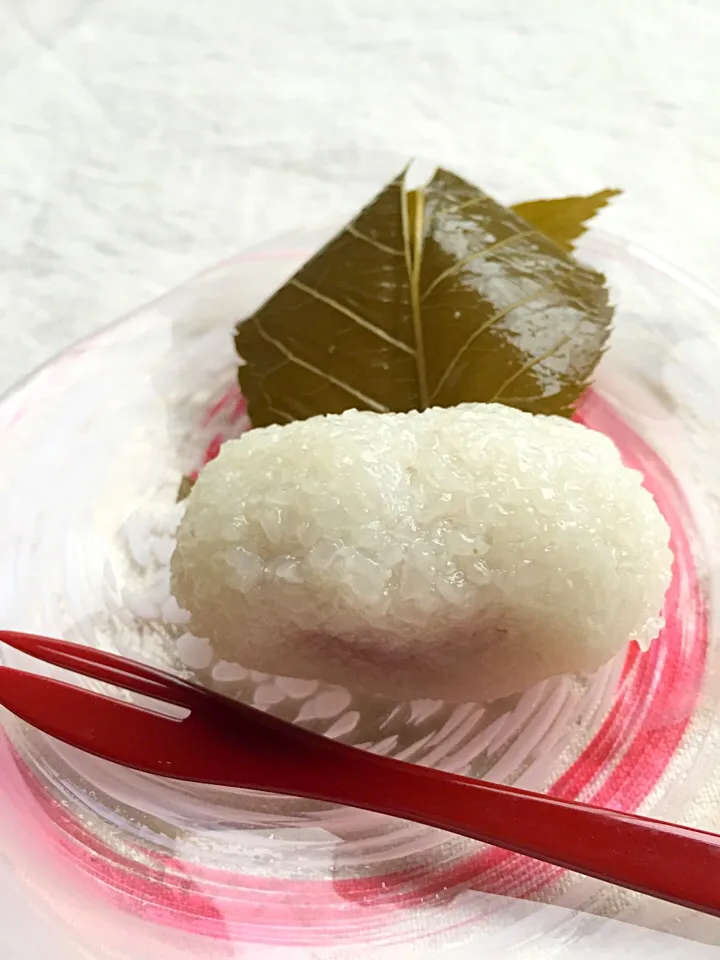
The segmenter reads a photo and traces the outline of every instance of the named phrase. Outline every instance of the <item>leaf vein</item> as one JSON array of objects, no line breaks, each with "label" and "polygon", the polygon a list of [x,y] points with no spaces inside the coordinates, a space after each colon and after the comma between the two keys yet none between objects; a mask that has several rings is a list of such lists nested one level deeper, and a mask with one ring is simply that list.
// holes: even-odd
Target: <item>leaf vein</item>
[{"label": "leaf vein", "polygon": [[415,352],[408,344],[394,337],[342,304],[294,278],[288,282],[298,289],[346,316],[357,324],[398,349],[414,357]]},{"label": "leaf vein", "polygon": [[382,413],[389,412],[388,408],[375,400],[318,368],[314,365],[298,357],[281,342],[267,333],[256,316],[254,323],[256,329],[262,338],[276,348],[289,362],[299,366],[323,380],[331,383],[340,389],[359,400],[375,411]]},{"label": "leaf vein", "polygon": [[404,251],[393,248],[358,230],[352,223],[346,227],[346,231],[356,238],[369,244],[381,251],[390,255],[404,257]]},{"label": "leaf vein", "polygon": [[427,366],[425,350],[425,334],[420,306],[420,295],[419,286],[421,272],[424,240],[425,194],[421,189],[414,194],[416,200],[411,219],[409,195],[405,189],[401,189],[400,202],[405,260],[408,277],[410,309],[415,345],[415,355],[418,386],[419,409],[424,411],[429,405]]},{"label": "leaf vein", "polygon": [[492,244],[482,250],[472,253],[461,259],[456,261],[452,265],[442,272],[430,283],[421,296],[422,301],[442,282],[455,274],[465,266],[473,261],[477,259],[484,259],[488,254],[493,253],[516,240],[538,233],[534,228],[529,230],[515,233]]},{"label": "leaf vein", "polygon": [[435,399],[462,357],[476,340],[509,314],[516,309],[553,290],[557,283],[557,277],[549,283],[491,316],[487,321],[471,333],[457,352],[448,366],[433,392],[431,400]]},{"label": "leaf vein", "polygon": [[567,343],[570,342],[582,323],[582,319],[575,326],[571,333],[566,334],[558,341],[541,355],[531,358],[518,368],[505,382],[494,395],[490,402],[494,402],[500,398],[507,387],[525,373],[553,355]]}]

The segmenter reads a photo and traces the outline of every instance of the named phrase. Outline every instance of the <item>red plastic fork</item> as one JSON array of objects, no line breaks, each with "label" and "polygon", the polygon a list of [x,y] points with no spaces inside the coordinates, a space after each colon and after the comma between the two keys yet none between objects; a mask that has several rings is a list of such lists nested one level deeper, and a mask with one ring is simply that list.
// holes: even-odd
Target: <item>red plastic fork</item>
[{"label": "red plastic fork", "polygon": [[291,795],[366,809],[432,826],[488,843],[678,904],[720,916],[720,837],[708,832],[437,771],[356,749],[310,732],[146,666],[101,651],[33,635],[0,630],[0,640],[35,658],[190,711],[185,718],[174,718],[53,679],[7,667],[0,667],[0,702],[13,713],[48,734],[92,754],[132,768],[170,778]]}]

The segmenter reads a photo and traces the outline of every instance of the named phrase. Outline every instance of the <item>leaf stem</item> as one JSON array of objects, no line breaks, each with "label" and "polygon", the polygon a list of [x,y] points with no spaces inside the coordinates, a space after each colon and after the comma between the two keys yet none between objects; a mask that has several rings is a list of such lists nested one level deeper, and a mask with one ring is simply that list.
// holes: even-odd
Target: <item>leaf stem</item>
[{"label": "leaf stem", "polygon": [[403,188],[402,198],[403,212],[406,240],[406,257],[409,279],[409,294],[411,314],[415,343],[416,360],[418,376],[419,410],[426,410],[429,405],[429,395],[427,369],[420,303],[420,279],[422,263],[425,209],[425,194],[423,189],[414,190],[412,207],[409,202],[409,196]]}]

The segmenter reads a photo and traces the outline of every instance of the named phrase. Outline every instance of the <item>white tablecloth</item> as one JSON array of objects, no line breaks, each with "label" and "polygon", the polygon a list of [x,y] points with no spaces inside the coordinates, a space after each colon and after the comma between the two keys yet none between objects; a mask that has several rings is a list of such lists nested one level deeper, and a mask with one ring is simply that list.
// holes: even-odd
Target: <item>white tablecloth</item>
[{"label": "white tablecloth", "polygon": [[720,196],[720,4],[715,0],[442,0],[0,0],[0,390],[64,346],[231,252],[299,224],[322,224],[349,211],[411,154],[432,158],[471,176],[502,201],[621,185],[627,192],[602,218],[603,226],[644,244],[712,284],[720,261],[720,236],[716,226]]}]

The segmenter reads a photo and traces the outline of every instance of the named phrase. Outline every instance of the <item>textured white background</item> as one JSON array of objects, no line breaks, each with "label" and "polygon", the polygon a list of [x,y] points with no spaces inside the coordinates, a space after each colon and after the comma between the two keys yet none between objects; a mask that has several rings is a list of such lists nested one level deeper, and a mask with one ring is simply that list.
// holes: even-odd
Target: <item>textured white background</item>
[{"label": "textured white background", "polygon": [[409,154],[437,159],[471,176],[504,201],[620,184],[627,193],[603,218],[603,226],[648,246],[713,284],[718,269],[720,182],[720,2],[716,0],[179,0],[0,0],[0,389],[68,343],[243,246],[298,225],[321,224],[350,210]]},{"label": "textured white background", "polygon": [[720,0],[0,0],[0,391],[64,346],[240,248],[294,227],[321,225],[347,213],[411,154],[437,160],[466,174],[504,201],[621,185],[627,193],[601,218],[604,227],[651,248],[707,282],[718,285],[720,182]]}]

